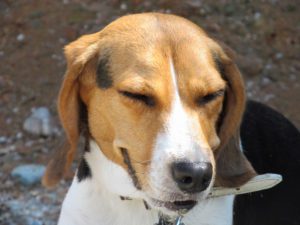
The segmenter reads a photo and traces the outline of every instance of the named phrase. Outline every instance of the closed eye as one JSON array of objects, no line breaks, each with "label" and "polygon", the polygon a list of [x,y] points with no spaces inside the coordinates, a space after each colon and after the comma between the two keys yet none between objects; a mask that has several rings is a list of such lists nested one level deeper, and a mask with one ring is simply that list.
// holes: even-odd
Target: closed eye
[{"label": "closed eye", "polygon": [[197,99],[196,100],[196,104],[199,106],[203,106],[211,102],[216,99],[220,96],[223,96],[225,92],[225,91],[226,90],[223,89],[219,90],[213,93],[208,94],[204,96],[202,96]]},{"label": "closed eye", "polygon": [[155,104],[154,98],[151,96],[143,94],[137,93],[126,91],[119,91],[120,94],[124,96],[133,100],[141,102],[150,107],[153,107]]}]

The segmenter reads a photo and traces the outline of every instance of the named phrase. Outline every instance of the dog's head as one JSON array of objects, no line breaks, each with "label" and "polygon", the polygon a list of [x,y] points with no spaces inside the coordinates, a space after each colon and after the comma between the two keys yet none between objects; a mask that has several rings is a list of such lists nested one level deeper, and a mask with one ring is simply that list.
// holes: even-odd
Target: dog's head
[{"label": "dog's head", "polygon": [[238,140],[238,131],[244,108],[245,96],[242,79],[238,69],[232,60],[230,50],[223,48],[196,25],[182,18],[170,15],[154,14],[139,14],[120,18],[97,33],[84,36],[66,46],[67,70],[60,92],[58,106],[60,118],[67,137],[67,143],[50,162],[43,182],[49,186],[54,185],[68,171],[76,149],[83,123],[87,123],[88,135],[99,147],[106,158],[126,171],[136,189],[144,193],[151,206],[155,206],[175,210],[192,207],[196,200],[206,197],[212,186],[239,186],[254,176],[255,172],[240,150]]}]

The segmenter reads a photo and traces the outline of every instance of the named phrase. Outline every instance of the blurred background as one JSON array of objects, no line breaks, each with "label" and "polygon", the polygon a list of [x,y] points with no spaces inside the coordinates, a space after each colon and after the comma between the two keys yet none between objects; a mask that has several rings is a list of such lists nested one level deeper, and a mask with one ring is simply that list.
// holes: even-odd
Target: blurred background
[{"label": "blurred background", "polygon": [[245,78],[248,97],[266,103],[282,113],[300,129],[300,13],[298,0],[237,0],[233,1],[225,0],[116,0],[0,0],[0,190],[0,225],[49,225],[56,224],[60,206],[70,181],[62,181],[54,190],[47,190],[41,186],[40,180],[50,155],[58,145],[63,133],[57,117],[56,106],[57,95],[66,64],[63,54],[63,46],[84,34],[98,31],[110,22],[120,16],[132,13],[154,11],[181,15],[195,22],[215,38],[223,41],[236,51],[237,55],[236,61]]}]

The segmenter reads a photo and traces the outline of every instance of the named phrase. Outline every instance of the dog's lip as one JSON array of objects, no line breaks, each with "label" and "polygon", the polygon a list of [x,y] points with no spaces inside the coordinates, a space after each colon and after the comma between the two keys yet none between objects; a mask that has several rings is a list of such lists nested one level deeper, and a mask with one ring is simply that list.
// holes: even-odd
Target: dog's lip
[{"label": "dog's lip", "polygon": [[197,201],[192,199],[188,200],[180,201],[163,201],[155,199],[151,198],[153,199],[151,199],[154,204],[159,207],[163,207],[171,211],[176,211],[187,210],[187,211],[193,208],[197,203]]}]

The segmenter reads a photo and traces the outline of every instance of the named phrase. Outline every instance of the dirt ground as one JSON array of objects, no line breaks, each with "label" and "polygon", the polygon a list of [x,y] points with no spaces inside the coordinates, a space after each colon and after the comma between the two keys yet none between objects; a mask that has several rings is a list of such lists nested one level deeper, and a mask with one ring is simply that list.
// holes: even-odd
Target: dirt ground
[{"label": "dirt ground", "polygon": [[48,107],[55,119],[55,123],[59,126],[56,110],[56,98],[66,65],[63,54],[63,46],[83,34],[90,33],[97,31],[119,16],[139,12],[154,11],[177,14],[188,18],[201,26],[211,35],[229,45],[237,54],[237,63],[245,78],[248,96],[265,103],[280,111],[300,129],[300,19],[299,0],[238,0],[234,1],[224,0],[213,1],[205,0],[158,0],[154,1],[132,0],[97,0],[45,0],[41,1],[33,0],[0,0],[0,138],[0,224],[54,224],[59,211],[59,206],[63,198],[68,182],[62,182],[55,190],[45,190],[40,184],[32,187],[24,187],[10,177],[10,173],[13,168],[24,163],[35,163],[46,164],[50,154],[59,142],[60,136],[40,137],[26,133],[22,128],[24,121],[29,115],[33,107],[44,106]]}]

